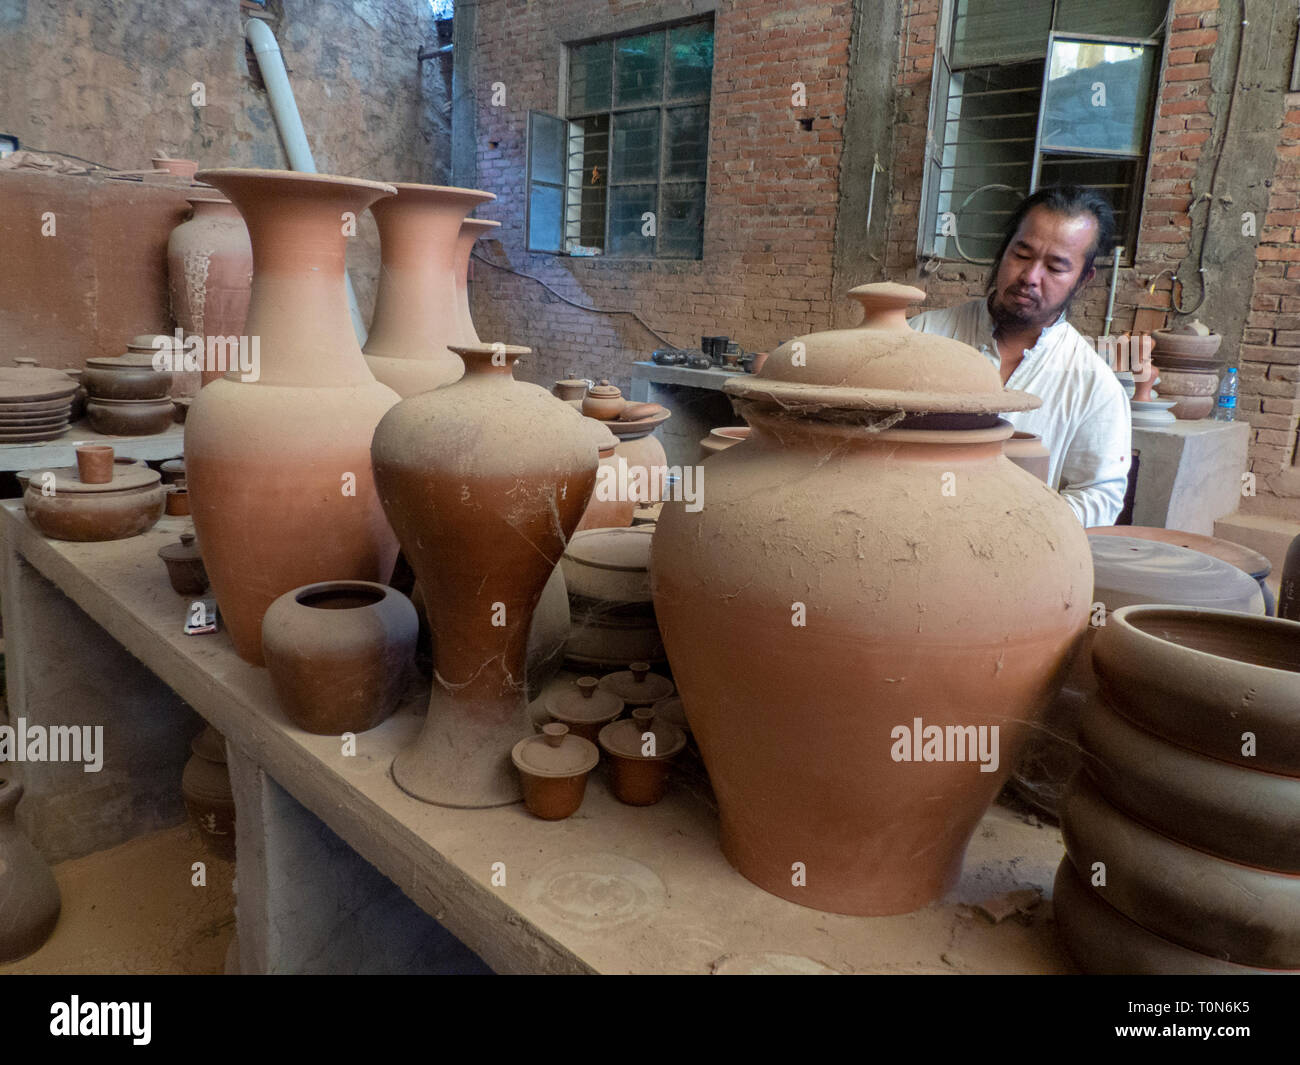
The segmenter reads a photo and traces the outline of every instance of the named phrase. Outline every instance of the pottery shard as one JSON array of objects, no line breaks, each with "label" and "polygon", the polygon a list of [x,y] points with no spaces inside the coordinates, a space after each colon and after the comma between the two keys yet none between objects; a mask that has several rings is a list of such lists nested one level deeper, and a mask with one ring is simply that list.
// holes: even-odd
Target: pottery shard
[{"label": "pottery shard", "polygon": [[1042,901],[1042,890],[1035,886],[996,894],[975,904],[973,909],[996,926],[1009,917],[1031,913]]}]

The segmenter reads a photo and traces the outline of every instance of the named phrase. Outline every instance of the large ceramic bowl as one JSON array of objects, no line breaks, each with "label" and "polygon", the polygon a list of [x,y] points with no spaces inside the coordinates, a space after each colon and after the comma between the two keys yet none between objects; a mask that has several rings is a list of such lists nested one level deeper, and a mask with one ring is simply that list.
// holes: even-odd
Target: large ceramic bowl
[{"label": "large ceramic bowl", "polygon": [[1164,353],[1176,356],[1210,359],[1217,353],[1222,340],[1222,335],[1213,333],[1208,335],[1184,334],[1174,333],[1164,330],[1157,330],[1152,335],[1154,346],[1153,353],[1157,358]]}]

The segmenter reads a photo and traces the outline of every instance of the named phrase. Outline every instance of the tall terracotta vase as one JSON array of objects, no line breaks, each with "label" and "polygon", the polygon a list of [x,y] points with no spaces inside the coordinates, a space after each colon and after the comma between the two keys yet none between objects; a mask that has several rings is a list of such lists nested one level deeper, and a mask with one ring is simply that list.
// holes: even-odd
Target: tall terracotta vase
[{"label": "tall terracotta vase", "polygon": [[376,429],[372,450],[375,477],[384,506],[424,593],[434,652],[434,684],[426,723],[417,741],[399,754],[393,765],[393,777],[404,790],[425,801],[456,807],[487,807],[518,801],[523,793],[509,758],[512,745],[532,730],[526,714],[525,651],[531,619],[548,580],[588,502],[596,476],[597,446],[579,414],[538,386],[513,380],[512,365],[528,348],[455,347],[465,362],[466,376],[453,385],[408,398],[388,413]]},{"label": "tall terracotta vase", "polygon": [[468,293],[468,269],[474,245],[482,236],[500,227],[500,222],[478,219],[466,219],[462,224],[457,240],[455,255],[455,275],[458,299],[457,312],[459,333],[464,344],[477,344],[481,342],[472,319]]},{"label": "tall terracotta vase", "polygon": [[773,352],[760,373],[725,385],[752,430],[746,443],[709,458],[703,509],[690,514],[679,501],[666,503],[653,542],[651,567],[655,611],[687,714],[719,802],[723,852],[741,873],[772,894],[813,908],[859,915],[899,914],[924,906],[955,885],[969,838],[1008,774],[1027,722],[1044,703],[1087,620],[1092,578],[1085,532],[1058,495],[1002,455],[1013,429],[997,412],[1037,407],[1037,397],[1002,389],[998,373],[965,344],[908,331],[903,310],[924,293],[885,283],[851,290],[867,312],[861,327],[803,336]]},{"label": "tall terracotta vase", "polygon": [[376,202],[371,209],[379,230],[381,245],[381,271],[374,316],[365,347],[366,359],[375,377],[405,397],[446,385],[460,378],[465,368],[448,345],[478,343],[478,338],[461,320],[460,295],[457,286],[459,236],[466,213],[481,204],[495,199],[495,194],[469,189],[398,183],[398,196]]},{"label": "tall terracotta vase", "polygon": [[398,546],[381,508],[370,469],[369,445],[376,424],[399,397],[371,376],[353,334],[344,284],[344,214],[361,212],[378,197],[394,193],[390,185],[327,175],[239,169],[204,170],[202,179],[224,190],[245,217],[254,252],[254,279],[246,332],[260,341],[260,378],[245,382],[232,373],[201,390],[187,418],[185,460],[194,523],[220,613],[241,658],[262,665],[261,620],[271,601],[291,589],[325,580],[387,581]]},{"label": "tall terracotta vase", "polygon": [[[195,193],[187,198],[194,208],[192,217],[175,228],[169,237],[167,252],[171,306],[177,324],[187,336],[237,337],[243,335],[251,293],[252,249],[246,226],[237,208],[225,197],[213,191]],[[202,370],[202,385],[224,376],[222,371]]]}]

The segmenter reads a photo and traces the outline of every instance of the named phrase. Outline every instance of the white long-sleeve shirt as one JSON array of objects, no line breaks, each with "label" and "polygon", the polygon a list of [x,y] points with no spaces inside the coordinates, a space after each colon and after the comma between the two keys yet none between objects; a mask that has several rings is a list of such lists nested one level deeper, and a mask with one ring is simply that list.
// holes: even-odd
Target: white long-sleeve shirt
[{"label": "white long-sleeve shirt", "polygon": [[[1062,318],[1044,330],[1011,375],[1005,387],[1038,395],[1044,402],[1039,409],[1002,414],[1018,430],[1038,434],[1051,453],[1048,484],[1059,492],[1085,527],[1113,524],[1122,510],[1131,458],[1130,408],[1125,391],[1109,365],[1081,335]],[[1001,361],[993,336],[993,323],[984,297],[954,307],[924,312],[908,321],[913,330],[954,338],[971,346],[998,368]]]}]

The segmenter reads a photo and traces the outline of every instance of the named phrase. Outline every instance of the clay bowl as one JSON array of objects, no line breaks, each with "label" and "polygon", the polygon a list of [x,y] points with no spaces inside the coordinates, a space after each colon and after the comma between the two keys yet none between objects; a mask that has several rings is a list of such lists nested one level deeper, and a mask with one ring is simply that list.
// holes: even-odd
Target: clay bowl
[{"label": "clay bowl", "polygon": [[[45,536],[64,541],[97,542],[128,538],[152,528],[164,512],[164,494],[158,473],[146,468],[115,465],[113,480],[106,484],[82,484],[75,468],[32,471],[24,495],[24,506],[28,518]],[[52,496],[43,491],[45,471],[54,474]]]},{"label": "clay bowl", "polygon": [[[624,804],[639,806],[651,805],[661,800],[666,792],[671,760],[686,745],[684,732],[667,722],[657,721],[651,707],[640,707],[633,711],[631,718],[613,722],[599,731],[599,745],[609,758],[612,792]],[[653,754],[644,753],[649,742],[647,734],[654,735]]]},{"label": "clay bowl", "polygon": [[656,418],[667,409],[658,403],[633,403],[629,402],[624,407],[617,418],[621,423],[643,421]]},{"label": "clay bowl", "polygon": [[1200,397],[1171,397],[1177,400],[1170,409],[1176,420],[1201,420],[1211,414],[1217,401],[1215,396]]},{"label": "clay bowl", "polygon": [[1245,975],[1275,973],[1279,970],[1266,970],[1224,961],[1187,949],[1159,936],[1127,918],[1107,904],[1079,878],[1067,856],[1062,859],[1056,875],[1053,896],[1054,918],[1061,938],[1069,954],[1084,972],[1096,974]]},{"label": "clay bowl", "polygon": [[103,399],[92,397],[87,403],[87,413],[92,429],[104,435],[141,436],[164,432],[173,422],[173,405],[170,399],[164,398],[155,400]]},{"label": "clay bowl", "polygon": [[1154,343],[1153,355],[1157,357],[1165,353],[1175,356],[1208,359],[1216,355],[1222,340],[1222,336],[1214,333],[1204,336],[1193,334],[1178,334],[1163,330],[1157,330],[1151,335]]},{"label": "clay bowl", "polygon": [[180,596],[199,596],[206,590],[209,584],[203,562],[195,541],[195,534],[186,532],[181,534],[179,543],[166,545],[157,553],[165,563],[170,584]]},{"label": "clay bowl", "polygon": [[1076,777],[1063,799],[1061,824],[1067,855],[1081,877],[1089,878],[1098,862],[1105,863],[1106,884],[1095,889],[1107,903],[1134,922],[1183,947],[1223,960],[1263,968],[1300,969],[1300,877],[1266,870],[1215,857],[1178,842],[1139,823],[1108,803],[1084,777]]},{"label": "clay bowl", "polygon": [[1079,742],[1084,752],[1081,765],[1099,792],[1113,805],[1169,837],[1221,858],[1276,871],[1300,875],[1300,779],[1235,766],[1176,746],[1132,724],[1095,697],[1084,706],[1078,725]]},{"label": "clay bowl", "polygon": [[579,677],[572,688],[552,692],[546,697],[545,708],[552,720],[565,725],[570,733],[593,743],[597,742],[600,729],[621,716],[625,705],[622,699],[610,692],[599,690],[597,677]]},{"label": "clay bowl", "polygon": [[1210,372],[1218,373],[1223,365],[1222,361],[1215,358],[1206,359],[1180,355],[1175,355],[1165,352],[1152,354],[1152,362],[1158,372],[1170,371],[1197,372],[1203,373]]},{"label": "clay bowl", "polygon": [[[1179,746],[1250,769],[1300,778],[1300,622],[1220,610],[1136,605],[1110,612],[1106,625],[1097,629],[1091,655],[1101,691],[1109,704],[1139,726]],[[1243,754],[1242,733],[1251,732],[1258,740],[1255,754]]]},{"label": "clay bowl", "polygon": [[34,442],[52,440],[64,435],[69,429],[67,423],[46,429],[37,429],[21,431],[0,431],[0,443],[9,444]]},{"label": "clay bowl", "polygon": [[633,439],[647,435],[671,416],[671,412],[660,406],[659,412],[633,420],[626,421],[617,419],[604,422],[613,434],[620,439]]},{"label": "clay bowl", "polygon": [[170,372],[154,369],[153,355],[140,352],[129,352],[119,357],[87,359],[83,382],[91,402],[107,399],[120,400],[154,400],[168,398],[174,377]]},{"label": "clay bowl", "polygon": [[711,429],[709,435],[698,442],[702,452],[702,461],[719,452],[723,451],[748,438],[752,430],[747,426],[723,427]]},{"label": "clay bowl", "polygon": [[543,725],[542,734],[526,738],[518,742],[511,751],[511,759],[519,773],[526,807],[533,815],[546,820],[559,820],[569,817],[581,806],[588,774],[599,762],[599,752],[591,741],[569,733],[568,727],[559,721]]},{"label": "clay bowl", "polygon": [[405,686],[408,666],[413,663],[419,623],[415,608],[407,597],[394,589],[366,581],[332,581],[306,585],[279,596],[267,610],[262,625],[262,646],[265,662],[284,713],[294,724],[312,734],[327,735],[361,732],[376,726],[393,712]]}]

